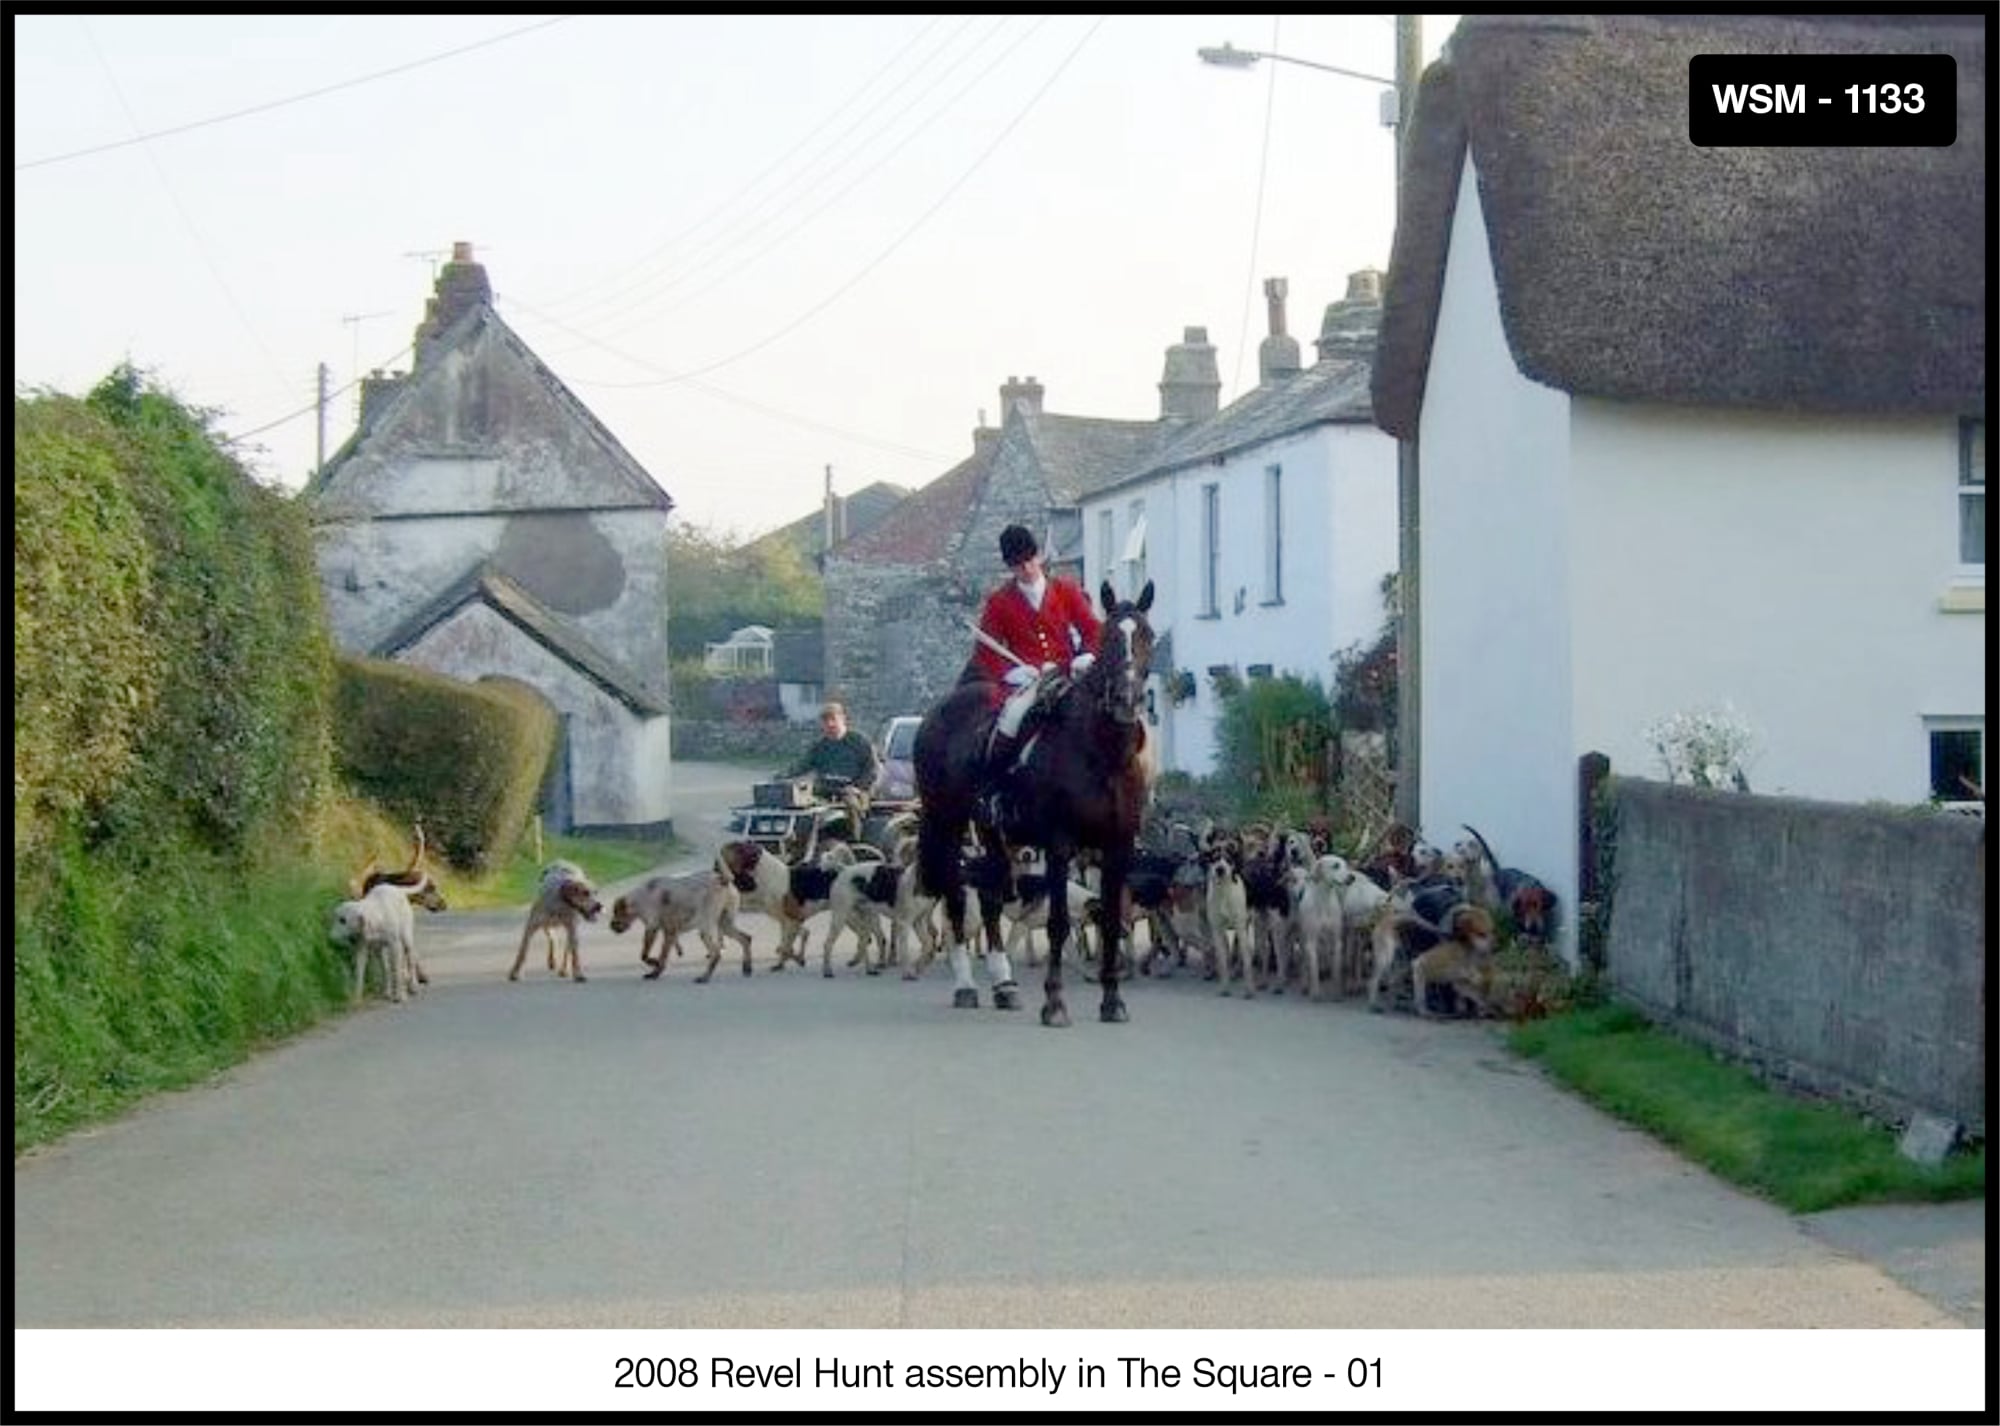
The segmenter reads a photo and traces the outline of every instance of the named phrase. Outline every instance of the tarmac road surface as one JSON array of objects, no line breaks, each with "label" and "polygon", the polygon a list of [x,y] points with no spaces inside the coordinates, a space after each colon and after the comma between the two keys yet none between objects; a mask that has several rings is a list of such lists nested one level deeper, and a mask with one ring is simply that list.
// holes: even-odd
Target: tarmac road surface
[{"label": "tarmac road surface", "polygon": [[[773,926],[752,915],[756,973],[743,977],[732,949],[712,983],[698,986],[699,941],[657,981],[641,981],[637,934],[585,928],[586,985],[552,978],[536,949],[519,984],[503,979],[519,936],[519,912],[449,913],[419,919],[430,988],[403,1007],[375,1001],[194,1089],[15,1161],[13,1309],[16,1327],[1910,1327],[1983,1325],[1983,1204],[1851,1211],[1802,1220],[1725,1184],[1571,1096],[1507,1052],[1492,1025],[1430,1022],[1283,995],[1225,999],[1192,977],[1135,984],[1126,1026],[1098,1023],[1095,987],[1070,977],[1071,1029],[1039,1026],[1040,972],[1020,967],[1026,1009],[955,1011],[942,965],[923,980],[818,973],[817,922],[809,970],[772,974]],[[750,774],[683,764],[676,773],[683,832],[703,862]]]}]

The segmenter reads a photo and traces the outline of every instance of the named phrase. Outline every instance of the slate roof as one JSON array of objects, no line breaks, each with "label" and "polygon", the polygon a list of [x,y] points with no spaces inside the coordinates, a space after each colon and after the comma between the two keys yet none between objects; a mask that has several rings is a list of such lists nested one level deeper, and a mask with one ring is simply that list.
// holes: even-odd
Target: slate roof
[{"label": "slate roof", "polygon": [[379,408],[372,411],[322,469],[309,479],[302,494],[320,500],[335,494],[343,470],[367,445],[374,433],[392,426],[397,412],[443,367],[442,357],[451,350],[470,345],[481,332],[488,332],[514,351],[562,409],[606,454],[606,469],[624,497],[618,504],[672,510],[674,503],[668,494],[595,416],[539,358],[492,307],[482,302],[471,307],[425,346],[422,361],[396,383]]},{"label": "slate roof", "polygon": [[1284,382],[1251,390],[1209,419],[1179,431],[1156,452],[1152,460],[1096,493],[1148,481],[1174,470],[1219,459],[1324,424],[1368,424],[1372,422],[1371,363],[1359,360],[1323,359]]},{"label": "slate roof", "polygon": [[982,491],[998,441],[994,441],[901,501],[876,526],[837,545],[832,553],[843,559],[859,559],[878,563],[912,565],[926,564],[946,557],[953,537],[963,528]]},{"label": "slate roof", "polygon": [[[1452,214],[1467,146],[1475,165],[1508,349],[1529,379],[1575,394],[1639,401],[1773,409],[1973,414],[1984,409],[1986,386],[1986,18],[1979,15],[1468,15],[1419,86],[1375,373],[1376,419],[1393,435],[1414,436],[1437,319]],[[1957,141],[1949,147],[1695,147],[1687,139],[1689,57],[1706,53],[1868,53],[1947,52],[1957,58]]]},{"label": "slate roof", "polygon": [[1162,441],[1179,428],[1155,420],[1139,421],[1079,417],[1044,412],[1025,414],[1026,428],[1039,456],[1053,505],[1074,504],[1119,480],[1150,457]]},{"label": "slate roof", "polygon": [[392,658],[468,604],[480,601],[594,682],[627,707],[644,717],[664,716],[668,710],[620,660],[602,650],[560,616],[545,607],[517,583],[488,566],[479,565],[467,573],[369,651],[373,657]]},{"label": "slate roof", "polygon": [[[910,487],[883,481],[876,481],[842,498],[848,538],[852,539],[877,525],[898,505],[912,493]],[[824,548],[825,513],[823,508],[816,509],[749,542],[748,547],[752,549],[779,542],[790,542],[809,556],[820,554]]]}]

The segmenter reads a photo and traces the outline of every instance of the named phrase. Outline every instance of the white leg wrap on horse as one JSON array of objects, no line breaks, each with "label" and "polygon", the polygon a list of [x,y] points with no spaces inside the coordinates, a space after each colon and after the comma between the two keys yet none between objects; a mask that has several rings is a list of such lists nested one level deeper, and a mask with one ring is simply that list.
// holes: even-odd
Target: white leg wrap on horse
[{"label": "white leg wrap on horse", "polygon": [[951,964],[955,980],[955,989],[975,989],[971,968],[971,958],[969,950],[963,941],[954,941],[951,946],[950,955]]},{"label": "white leg wrap on horse", "polygon": [[989,949],[984,959],[991,984],[997,986],[1015,983],[1009,958],[1003,949]]}]

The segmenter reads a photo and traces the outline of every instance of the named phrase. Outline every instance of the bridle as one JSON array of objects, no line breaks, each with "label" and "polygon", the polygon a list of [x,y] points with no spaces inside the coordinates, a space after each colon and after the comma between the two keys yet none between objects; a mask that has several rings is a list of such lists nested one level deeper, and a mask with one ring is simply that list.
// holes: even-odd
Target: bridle
[{"label": "bridle", "polygon": [[1119,723],[1130,725],[1138,720],[1143,702],[1143,688],[1147,671],[1142,660],[1134,656],[1134,647],[1139,630],[1150,630],[1143,616],[1128,606],[1120,606],[1105,622],[1098,659],[1086,677],[1098,681],[1094,699],[1100,712]]}]

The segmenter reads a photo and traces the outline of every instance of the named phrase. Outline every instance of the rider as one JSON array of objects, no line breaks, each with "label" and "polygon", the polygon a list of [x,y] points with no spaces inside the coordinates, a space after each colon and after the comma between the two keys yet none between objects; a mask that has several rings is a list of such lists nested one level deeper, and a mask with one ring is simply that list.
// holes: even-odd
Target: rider
[{"label": "rider", "polygon": [[821,736],[783,776],[794,777],[810,772],[814,775],[814,792],[821,797],[837,796],[852,788],[864,795],[871,790],[878,774],[879,762],[873,746],[865,736],[848,728],[845,706],[840,701],[827,701],[820,711]]},{"label": "rider", "polygon": [[1045,693],[1058,682],[1052,676],[1065,670],[1073,677],[1082,676],[1094,662],[1101,626],[1083,589],[1068,579],[1047,577],[1036,540],[1026,528],[1015,523],[1002,531],[998,547],[1011,577],[986,598],[979,625],[981,632],[1015,657],[1009,658],[983,639],[978,642],[974,657],[993,684],[993,701],[1001,706],[987,763],[989,781],[998,788],[1024,735],[1023,723]]}]

